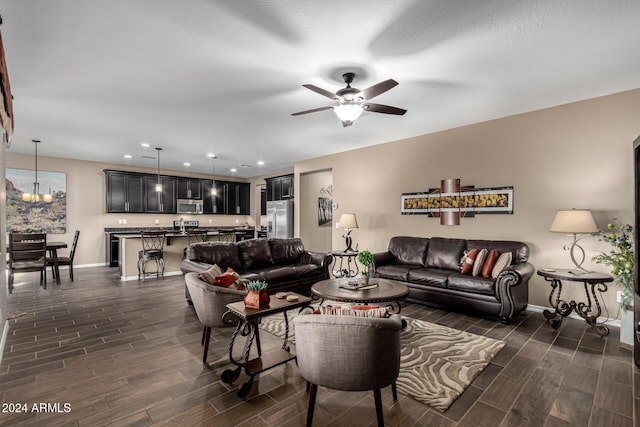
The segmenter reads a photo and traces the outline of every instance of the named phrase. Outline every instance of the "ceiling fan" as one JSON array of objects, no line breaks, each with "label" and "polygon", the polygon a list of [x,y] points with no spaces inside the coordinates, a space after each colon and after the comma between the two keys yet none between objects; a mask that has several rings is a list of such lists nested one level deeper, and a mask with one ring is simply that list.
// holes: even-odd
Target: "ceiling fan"
[{"label": "ceiling fan", "polygon": [[391,106],[367,102],[371,99],[389,90],[399,84],[395,80],[391,79],[381,82],[363,90],[361,90],[350,86],[356,74],[349,72],[343,74],[343,78],[347,86],[333,93],[311,84],[305,84],[304,87],[324,96],[336,101],[336,105],[317,108],[291,114],[295,116],[327,110],[333,109],[338,117],[342,122],[343,126],[351,126],[354,121],[365,111],[397,115],[404,115],[407,110]]}]

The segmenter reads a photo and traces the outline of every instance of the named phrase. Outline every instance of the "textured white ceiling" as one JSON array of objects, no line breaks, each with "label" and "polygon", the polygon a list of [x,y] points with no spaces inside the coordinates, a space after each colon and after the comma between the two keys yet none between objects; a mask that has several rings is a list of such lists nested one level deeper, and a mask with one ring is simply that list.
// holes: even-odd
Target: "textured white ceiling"
[{"label": "textured white ceiling", "polygon": [[[14,100],[15,132],[10,152],[33,153],[32,139],[42,139],[38,154],[155,168],[155,150],[140,148],[143,141],[162,148],[161,169],[209,173],[212,165],[205,154],[213,152],[220,157],[215,166],[219,174],[249,177],[289,168],[297,161],[640,87],[640,1],[634,0],[429,0],[224,1],[220,0],[1,0],[0,10],[4,23],[1,28]],[[408,109],[405,116],[366,113],[350,127],[344,128],[331,110],[295,117],[290,113],[332,104],[330,100],[300,86],[308,82],[333,92],[342,87],[341,73],[356,70],[354,86],[362,89],[390,77],[401,84],[376,98],[375,102]],[[125,152],[134,156],[131,160],[123,159]]]}]

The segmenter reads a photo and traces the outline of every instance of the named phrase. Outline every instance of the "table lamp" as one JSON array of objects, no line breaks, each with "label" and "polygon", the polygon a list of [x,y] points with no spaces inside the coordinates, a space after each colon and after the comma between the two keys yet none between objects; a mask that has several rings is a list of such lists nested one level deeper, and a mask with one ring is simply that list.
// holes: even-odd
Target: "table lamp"
[{"label": "table lamp", "polygon": [[[579,240],[587,235],[599,231],[590,209],[571,209],[569,210],[559,210],[556,215],[550,229],[551,232],[561,233],[573,235],[573,242],[570,247],[566,245],[562,249],[570,251],[570,256],[575,268],[569,271],[570,273],[577,274],[583,274],[589,272],[581,266],[585,259],[585,251],[578,243]],[[576,257],[576,251],[580,255],[579,263]]]},{"label": "table lamp", "polygon": [[358,228],[356,217],[355,213],[346,213],[342,214],[338,222],[340,227],[346,230],[346,233],[341,237],[345,238],[346,248],[343,252],[350,252],[354,251],[352,248],[352,239],[350,235],[352,229]]}]

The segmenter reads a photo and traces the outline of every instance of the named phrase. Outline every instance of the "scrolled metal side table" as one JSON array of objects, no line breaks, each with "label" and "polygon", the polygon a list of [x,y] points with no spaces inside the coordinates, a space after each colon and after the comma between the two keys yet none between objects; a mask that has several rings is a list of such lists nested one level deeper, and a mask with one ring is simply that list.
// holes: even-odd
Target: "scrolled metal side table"
[{"label": "scrolled metal side table", "polygon": [[[601,314],[601,307],[597,292],[600,293],[608,291],[607,283],[612,282],[615,278],[609,274],[594,272],[580,273],[565,269],[543,269],[536,271],[538,275],[543,277],[546,281],[550,282],[551,288],[551,292],[549,296],[549,302],[554,311],[544,310],[543,314],[553,328],[557,329],[561,326],[563,318],[574,312],[584,319],[598,335],[604,336],[609,334],[609,329],[604,325],[597,323],[597,319]],[[582,282],[584,289],[586,301],[578,301],[574,300],[568,301],[562,299],[562,293],[563,281],[570,282]]]}]

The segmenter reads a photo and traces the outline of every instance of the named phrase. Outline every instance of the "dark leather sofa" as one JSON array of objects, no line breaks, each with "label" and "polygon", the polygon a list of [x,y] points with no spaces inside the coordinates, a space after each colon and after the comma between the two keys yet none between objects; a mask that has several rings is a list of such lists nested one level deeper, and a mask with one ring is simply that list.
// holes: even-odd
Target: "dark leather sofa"
[{"label": "dark leather sofa", "polygon": [[[534,266],[528,262],[529,248],[525,243],[513,241],[455,239],[435,237],[431,238],[396,236],[390,240],[387,251],[374,254],[375,271],[382,277],[405,282],[409,288],[408,300],[415,302],[443,306],[459,311],[473,311],[500,318],[503,323],[510,323],[520,311],[524,310],[528,303],[528,282],[534,271]],[[464,252],[473,249],[496,249],[501,253],[509,251],[512,253],[512,263],[499,274],[497,278],[465,275],[460,272],[460,262]]]},{"label": "dark leather sofa", "polygon": [[[181,265],[181,271],[185,274],[189,272],[201,272],[216,264],[224,271],[229,267],[248,280],[265,280],[268,284],[267,292],[271,294],[282,291],[291,291],[302,294],[309,294],[311,286],[317,282],[329,278],[329,269],[331,258],[330,254],[306,251],[300,238],[289,238],[283,239],[274,238],[270,239],[252,239],[241,241],[237,243],[219,242],[200,242],[191,244],[187,249],[186,256]],[[188,291],[185,286],[186,298],[191,301]]]}]

